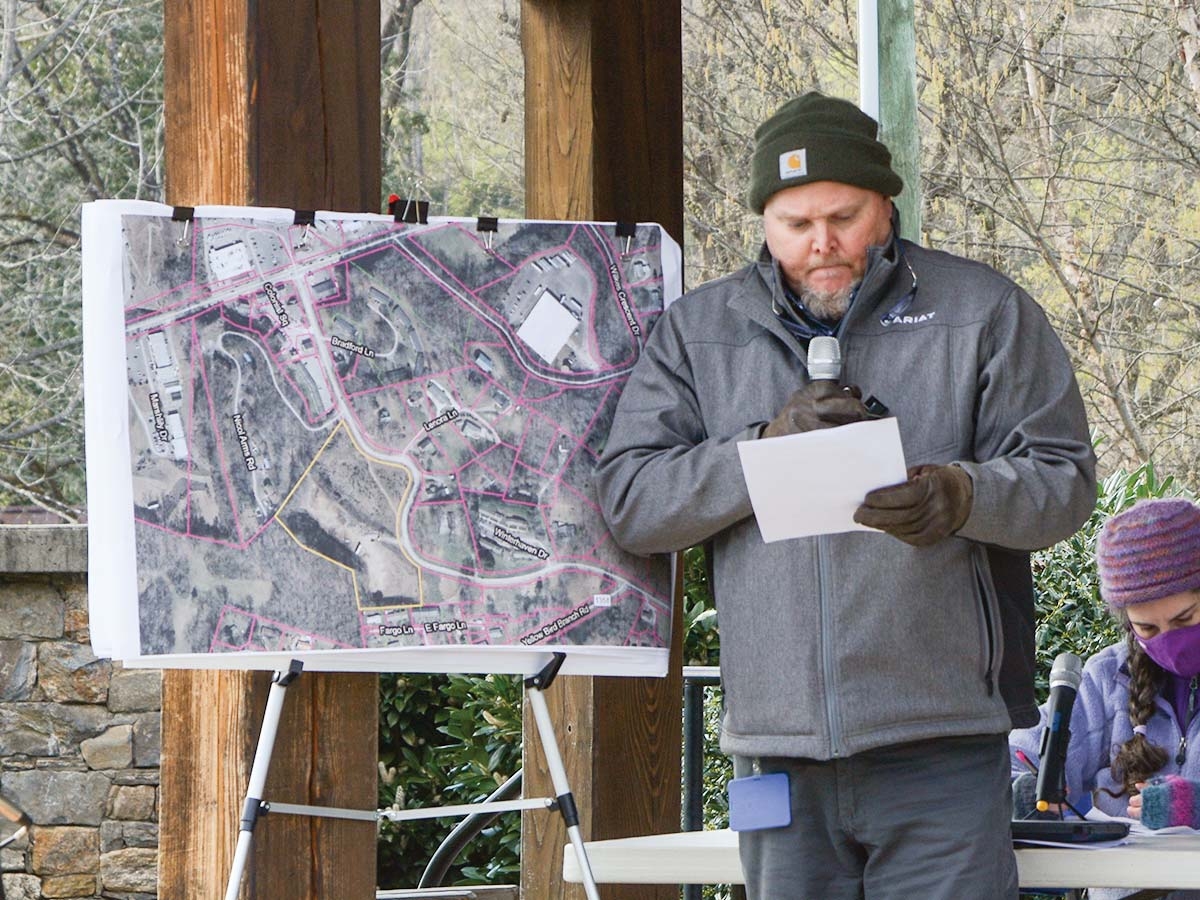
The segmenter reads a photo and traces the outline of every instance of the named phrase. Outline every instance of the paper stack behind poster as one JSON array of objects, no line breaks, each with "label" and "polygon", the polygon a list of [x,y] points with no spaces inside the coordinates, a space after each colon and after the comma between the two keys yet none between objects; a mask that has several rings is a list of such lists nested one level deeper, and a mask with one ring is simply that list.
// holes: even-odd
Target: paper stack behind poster
[{"label": "paper stack behind poster", "polygon": [[101,201],[83,207],[84,335],[91,631],[96,655],[157,667],[285,669],[296,659],[308,670],[531,673],[555,650],[565,653],[564,674],[665,674],[671,626],[669,562],[631,556],[616,547],[597,510],[592,478],[620,390],[651,326],[681,286],[679,247],[655,224],[619,230],[611,223],[490,220],[485,234],[475,219],[441,219],[413,225],[388,216],[234,207],[179,209],[145,202]]}]

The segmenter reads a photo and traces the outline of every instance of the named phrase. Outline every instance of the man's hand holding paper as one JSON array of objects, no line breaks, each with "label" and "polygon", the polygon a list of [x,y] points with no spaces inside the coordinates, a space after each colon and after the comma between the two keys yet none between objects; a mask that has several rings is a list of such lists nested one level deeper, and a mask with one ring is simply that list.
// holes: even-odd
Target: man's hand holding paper
[{"label": "man's hand holding paper", "polygon": [[973,499],[973,484],[969,475],[961,467],[950,465],[923,465],[909,468],[906,482],[870,491],[854,515],[854,520],[860,524],[884,531],[913,546],[927,546],[943,539],[961,528],[970,513]]}]

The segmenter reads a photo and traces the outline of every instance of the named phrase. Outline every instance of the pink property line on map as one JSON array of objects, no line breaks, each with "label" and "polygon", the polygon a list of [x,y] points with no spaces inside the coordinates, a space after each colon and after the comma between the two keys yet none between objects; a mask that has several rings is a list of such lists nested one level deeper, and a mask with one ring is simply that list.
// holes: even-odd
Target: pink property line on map
[{"label": "pink property line on map", "polygon": [[[289,634],[312,638],[341,648],[354,649],[354,645],[334,640],[314,632],[310,632],[295,628],[286,624],[231,605],[224,605],[221,610],[214,628],[214,635],[210,644],[209,653],[221,647],[235,650],[247,647],[262,622],[279,628],[282,636]],[[219,641],[216,636],[219,634],[221,623],[229,611],[245,616],[251,620],[251,625],[247,636],[247,640],[240,645],[235,645]]]},{"label": "pink property line on map", "polygon": [[[630,334],[634,344],[632,358],[612,362],[612,368],[624,368],[630,366],[636,361],[637,347],[644,339],[646,331],[640,312],[633,301],[626,286],[627,301],[635,319],[642,333],[640,337],[636,335]],[[611,300],[617,305],[618,320],[625,323],[625,316],[617,299],[617,293],[621,288],[621,284],[614,280],[611,269],[608,270],[608,281],[612,288]],[[603,258],[603,251],[593,231],[589,230],[587,235]],[[617,253],[618,261],[621,257],[618,249],[610,244],[607,250]],[[618,280],[620,277],[621,266],[617,262]]]},{"label": "pink property line on map", "polygon": [[[551,457],[556,451],[556,449],[562,437],[570,434],[565,430],[555,423],[551,423],[555,426],[547,445],[545,452],[534,468],[538,471],[544,471],[551,465]],[[551,421],[547,416],[546,421]]]},{"label": "pink property line on map", "polygon": [[515,264],[511,264],[512,272],[495,280],[480,285],[476,290],[481,291],[507,279],[527,266],[534,260],[548,257],[562,251],[572,249],[570,245],[579,226],[573,226],[570,233],[562,244],[533,253],[529,254]]},{"label": "pink property line on map", "polygon": [[[487,248],[486,244],[478,237],[479,232],[470,230],[457,223],[452,227],[466,235],[468,239],[474,242],[479,248],[493,257],[496,261],[510,267],[510,275],[514,272],[518,271],[518,267],[513,265],[506,257],[502,257],[498,252]],[[479,286],[476,290],[482,290],[510,276],[506,275]],[[420,243],[418,240],[413,242]]]},{"label": "pink property line on map", "polygon": [[[191,277],[187,282],[171,290],[167,290],[144,300],[137,304],[139,306],[170,294],[179,288],[188,285],[194,285],[200,290],[200,294],[191,296],[212,296],[214,292],[212,289],[213,285],[234,285],[238,283],[238,276],[206,283],[205,285],[196,285],[197,261],[197,246],[199,242],[199,232],[217,229],[236,231],[259,231],[258,226],[244,226],[233,220],[222,219],[222,225],[203,227],[196,223],[192,231],[190,259],[192,266]],[[158,309],[149,315],[156,315],[168,311],[178,305],[186,305],[190,298],[181,300],[180,304],[173,305]],[[141,319],[127,320],[127,325],[135,323]],[[253,278],[246,278],[242,280],[251,281]]]},{"label": "pink property line on map", "polygon": [[[474,557],[477,565],[481,559],[481,549],[478,542],[480,533],[476,525],[467,514],[467,496],[471,494],[482,494],[475,491],[464,492],[460,490],[460,494],[463,498],[464,512],[464,521],[468,523],[468,531],[470,535]],[[499,577],[509,577],[522,574],[531,571],[531,567],[535,570],[542,568],[542,561],[532,558],[530,565],[514,569],[490,570],[493,575]]]},{"label": "pink property line on map", "polygon": [[[545,644],[561,643],[560,638],[602,614],[593,609],[590,613],[565,627],[557,630],[546,638],[528,646],[535,646]],[[573,611],[573,609],[560,607],[558,611],[554,613],[548,618],[542,620],[542,627]],[[523,638],[533,633],[538,629],[534,628],[516,637],[517,643],[521,643]]]},{"label": "pink property line on map", "polygon": [[[464,292],[478,301],[483,302],[477,294],[477,290],[469,287],[454,273],[448,269],[442,261],[431,253],[422,243],[413,241],[413,245],[420,250],[422,254],[444,272],[444,277],[458,285]],[[410,253],[411,260],[417,267],[423,269],[431,279],[437,279],[437,275],[427,266],[422,266],[415,255]]]},{"label": "pink property line on map", "polygon": [[[415,246],[429,259],[445,272],[447,278],[460,286],[465,293],[495,312],[496,311],[479,296],[478,289],[471,289],[452,272],[448,270],[441,260],[435,256],[419,242],[414,241]],[[566,242],[553,251],[548,250],[538,254],[531,255],[521,262],[522,267],[532,258],[550,255],[551,252],[570,249],[570,242],[578,228],[577,224],[572,228],[571,233]],[[408,254],[416,267],[425,271],[430,278],[436,280],[437,276],[430,268],[421,264],[414,255]],[[456,297],[450,296],[457,301]],[[458,305],[462,305],[460,300]]]},{"label": "pink property line on map", "polygon": [[[588,316],[586,337],[589,355],[600,362],[603,371],[605,367],[609,369],[614,368],[602,352],[597,340],[596,316],[599,310],[600,284],[595,278],[595,270],[586,269],[591,285],[591,294],[590,301],[587,306]],[[590,229],[585,229],[585,233],[596,247],[596,240]]]},{"label": "pink property line on map", "polygon": [[[194,464],[194,455],[190,449],[195,446],[196,409],[195,404],[195,359],[188,359],[188,423],[187,421],[189,447],[185,484],[186,495],[185,506],[186,535],[191,535],[191,517],[192,511],[191,500],[193,489],[192,485]],[[194,321],[192,325],[193,343],[196,339],[196,329]]]},{"label": "pink property line on map", "polygon": [[[422,423],[413,418],[412,410],[404,399],[401,387],[425,383],[430,380],[428,376],[394,382],[354,393],[342,392],[342,396],[350,401],[350,415],[359,426],[361,432],[366,438],[366,443],[375,448],[390,449],[392,445],[383,443],[371,437],[371,429],[366,426],[357,411],[354,400],[384,391],[395,391],[410,422],[410,429],[415,439],[422,436],[429,439],[440,451],[442,447],[433,437],[441,428],[436,429],[432,432],[424,432]],[[451,383],[457,383],[457,374],[469,371],[473,366],[464,365],[445,371],[445,375],[450,376]],[[441,427],[454,427],[450,422]],[[459,409],[464,408],[460,402]],[[451,397],[457,400],[456,395]]]},{"label": "pink property line on map", "polygon": [[[206,300],[211,300],[213,292],[205,287],[197,287],[196,291],[180,299],[178,303],[152,310],[139,317],[129,317],[127,313],[136,307],[131,306],[126,308],[126,327],[135,326],[145,319],[161,315],[175,309]],[[221,305],[215,302],[210,302],[199,312],[180,320],[176,320],[173,324],[188,320],[207,311],[216,305]],[[136,308],[140,307],[151,301],[147,300],[137,304]],[[157,296],[166,296],[172,292],[167,291]]]}]

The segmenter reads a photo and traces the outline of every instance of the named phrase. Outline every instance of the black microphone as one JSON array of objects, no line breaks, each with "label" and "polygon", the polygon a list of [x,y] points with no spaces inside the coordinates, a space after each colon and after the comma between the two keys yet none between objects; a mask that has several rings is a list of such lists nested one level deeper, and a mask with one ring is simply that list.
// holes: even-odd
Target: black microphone
[{"label": "black microphone", "polygon": [[1047,711],[1048,722],[1040,747],[1040,764],[1036,788],[1036,805],[1038,810],[1044,812],[1052,805],[1066,802],[1065,765],[1070,735],[1069,725],[1073,706],[1081,679],[1082,664],[1079,656],[1064,651],[1055,658],[1050,675],[1050,692]]},{"label": "black microphone", "polygon": [[815,336],[809,342],[807,364],[810,381],[825,381],[838,382],[841,376],[842,362],[840,346],[836,338],[831,336]]}]

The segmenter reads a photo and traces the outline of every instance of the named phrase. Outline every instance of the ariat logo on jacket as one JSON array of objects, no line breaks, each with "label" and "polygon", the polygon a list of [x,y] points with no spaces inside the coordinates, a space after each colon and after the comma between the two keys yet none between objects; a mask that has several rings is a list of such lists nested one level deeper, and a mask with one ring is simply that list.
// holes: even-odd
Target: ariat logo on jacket
[{"label": "ariat logo on jacket", "polygon": [[918,324],[926,322],[934,318],[936,311],[931,311],[918,315],[903,315],[887,317],[880,322],[884,327],[896,324]]}]

